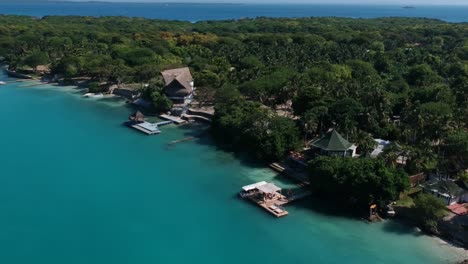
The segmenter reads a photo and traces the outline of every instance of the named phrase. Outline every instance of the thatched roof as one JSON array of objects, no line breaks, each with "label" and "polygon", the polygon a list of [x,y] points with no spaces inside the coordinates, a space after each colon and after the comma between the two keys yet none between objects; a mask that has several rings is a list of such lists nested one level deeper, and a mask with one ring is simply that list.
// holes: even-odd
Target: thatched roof
[{"label": "thatched roof", "polygon": [[139,111],[136,111],[136,112],[132,114],[129,118],[130,120],[137,121],[144,121],[145,116]]},{"label": "thatched roof", "polygon": [[193,78],[188,67],[180,68],[168,70],[161,72],[165,83],[165,93],[170,97],[184,97],[189,95],[193,92],[193,88],[192,81],[193,83]]},{"label": "thatched roof", "polygon": [[46,65],[38,65],[37,67],[36,65],[35,71],[38,72],[42,73],[46,73],[50,72],[50,70],[48,66]]}]

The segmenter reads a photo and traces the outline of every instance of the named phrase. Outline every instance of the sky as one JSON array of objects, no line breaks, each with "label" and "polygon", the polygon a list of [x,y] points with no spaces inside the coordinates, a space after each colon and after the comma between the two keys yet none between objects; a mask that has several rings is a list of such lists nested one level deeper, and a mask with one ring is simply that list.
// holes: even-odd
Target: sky
[{"label": "sky", "polygon": [[[162,2],[166,3],[177,2],[194,2],[201,3],[205,2],[210,3],[216,2],[214,3],[300,3],[304,4],[311,3],[319,3],[332,4],[330,3],[339,4],[383,4],[406,5],[468,5],[468,0],[100,0],[98,1],[115,2]],[[91,1],[89,0],[67,0],[70,1]]]}]

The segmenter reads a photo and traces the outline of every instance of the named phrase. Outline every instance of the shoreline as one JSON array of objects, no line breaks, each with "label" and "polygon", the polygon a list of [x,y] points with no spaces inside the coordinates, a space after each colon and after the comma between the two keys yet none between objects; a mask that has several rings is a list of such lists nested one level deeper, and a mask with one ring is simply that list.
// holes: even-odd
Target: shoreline
[{"label": "shoreline", "polygon": [[[457,257],[453,259],[453,263],[457,263],[466,259],[468,259],[468,251],[466,248],[459,244],[443,237],[432,234],[429,234],[421,230],[416,226],[412,224],[404,219],[391,219],[388,218],[384,221],[394,221],[402,225],[412,228],[416,232],[429,238],[437,245],[447,247],[455,252],[456,256]],[[24,80],[24,82],[38,82],[38,85],[31,85],[25,86],[31,88],[37,88],[37,86],[41,86],[48,85],[52,87],[58,88],[59,91],[64,92],[70,93],[71,90],[82,90],[88,88],[81,88],[75,85],[62,85],[57,82],[42,82],[38,80],[31,79],[29,80]],[[288,177],[272,169],[266,164],[262,164],[263,168],[274,174],[279,175],[284,178],[291,180]],[[351,217],[344,215],[342,215],[348,218],[357,221],[362,221],[357,217]],[[118,98],[125,102],[125,98],[120,96],[115,95],[111,98]],[[116,106],[118,107],[125,107],[126,103]],[[81,96],[77,96],[77,99],[86,99]],[[239,159],[238,156],[234,158]],[[69,88],[67,89],[61,89],[63,88]],[[57,89],[53,90],[57,91]]]},{"label": "shoreline", "polygon": [[[15,9],[4,11],[3,15],[13,15],[28,16],[42,19],[48,16],[94,17],[101,17],[124,16],[136,19],[145,19],[169,21],[177,21],[189,23],[203,23],[213,21],[252,19],[261,17],[274,18],[307,19],[305,18],[331,18],[338,17],[352,19],[407,18],[433,19],[452,24],[459,24],[468,22],[468,18],[462,14],[458,14],[454,17],[449,15],[451,10],[464,9],[468,8],[467,4],[422,4],[409,6],[414,8],[409,8],[403,4],[375,4],[371,3],[363,4],[356,4],[350,3],[346,4],[332,3],[262,3],[219,3],[215,2],[211,3],[189,3],[141,2],[131,3],[125,2],[113,2],[112,4],[118,6],[110,12],[98,12],[92,11],[57,13],[51,12],[50,10],[44,11],[24,13]],[[58,3],[70,8],[75,6],[86,7],[95,5],[106,8],[111,2],[98,1],[94,2],[58,1],[41,1],[38,3],[32,3],[40,5]],[[168,10],[170,14],[186,7],[192,7],[199,9],[208,6],[212,6],[220,8],[221,14],[216,14],[204,13],[197,10],[189,14],[171,16],[167,14]],[[163,12],[142,13],[137,11],[133,12],[123,12],[126,6],[139,8],[146,7],[163,7]],[[273,9],[281,9],[284,14],[279,16],[276,12],[268,11],[264,11],[265,7],[269,7]],[[344,13],[335,11],[337,7],[356,10]],[[255,10],[246,16],[244,11],[248,9]],[[290,11],[285,11],[283,7],[291,7]],[[227,12],[233,8],[238,9],[233,12]],[[314,9],[324,9],[318,12]],[[304,9],[310,11],[305,13]],[[441,9],[446,11],[441,13]],[[374,12],[369,14],[369,10]],[[435,9],[440,12],[434,12]]]}]

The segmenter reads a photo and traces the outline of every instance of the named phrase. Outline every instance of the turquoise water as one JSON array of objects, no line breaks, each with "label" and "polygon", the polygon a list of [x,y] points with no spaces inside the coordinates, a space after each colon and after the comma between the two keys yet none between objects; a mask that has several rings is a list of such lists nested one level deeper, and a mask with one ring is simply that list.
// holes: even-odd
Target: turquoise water
[{"label": "turquoise water", "polygon": [[45,86],[35,87],[21,87],[25,83],[0,86],[0,263],[30,264],[95,263],[300,263],[448,263],[453,257],[454,250],[434,239],[423,236],[392,222],[371,225],[332,214],[333,209],[325,208],[317,201],[307,201],[287,207],[291,215],[279,220],[234,196],[241,186],[260,180],[272,180],[284,185],[290,185],[269,170],[241,163],[230,154],[219,151],[206,139],[166,147],[167,142],[201,131],[196,128],[168,126],[162,128],[163,133],[157,136],[144,136],[121,125],[131,111],[120,101],[82,99],[76,89]]},{"label": "turquoise water", "polygon": [[358,18],[393,17],[423,17],[440,19],[451,22],[468,22],[468,5],[462,6],[443,6],[418,5],[413,9],[402,8],[403,5],[384,5],[374,4],[370,5],[322,4],[219,4],[213,3],[207,4],[185,3],[116,3],[94,2],[46,2],[42,0],[25,2],[20,0],[0,0],[0,14],[26,15],[40,17],[50,15],[110,16],[126,16],[191,21],[237,19],[241,18],[265,16],[270,17],[309,17],[313,16],[324,17],[332,16]]}]

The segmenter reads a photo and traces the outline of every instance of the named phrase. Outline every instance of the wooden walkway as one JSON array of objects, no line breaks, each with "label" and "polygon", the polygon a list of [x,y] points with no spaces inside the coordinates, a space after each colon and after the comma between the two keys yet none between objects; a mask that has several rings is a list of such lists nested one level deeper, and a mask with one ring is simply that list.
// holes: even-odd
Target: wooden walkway
[{"label": "wooden walkway", "polygon": [[295,170],[283,164],[277,163],[272,163],[268,165],[270,166],[269,167],[275,171],[293,180],[298,183],[299,186],[305,186],[310,184],[310,181],[306,171],[301,171]]},{"label": "wooden walkway", "polygon": [[148,135],[153,135],[161,133],[161,131],[156,127],[155,129],[151,130],[141,126],[140,124],[132,124],[134,125],[129,125],[133,128]]},{"label": "wooden walkway", "polygon": [[288,212],[281,206],[287,203],[286,197],[282,195],[279,197],[273,199],[267,200],[259,199],[254,195],[248,197],[249,201],[250,200],[271,214],[278,218],[281,217],[288,215]]},{"label": "wooden walkway", "polygon": [[161,126],[171,124],[175,122],[171,120],[170,121],[166,121],[158,122],[156,124],[157,126]]},{"label": "wooden walkway", "polygon": [[159,116],[160,118],[174,122],[174,123],[180,125],[178,124],[183,124],[187,122],[187,121],[182,119],[179,117],[163,114]]},{"label": "wooden walkway", "polygon": [[289,214],[284,208],[283,206],[298,200],[303,199],[313,194],[312,192],[306,188],[302,188],[300,191],[288,197],[280,193],[276,193],[272,199],[266,199],[260,198],[256,195],[248,196],[248,199],[276,217],[281,217],[285,216]]}]

